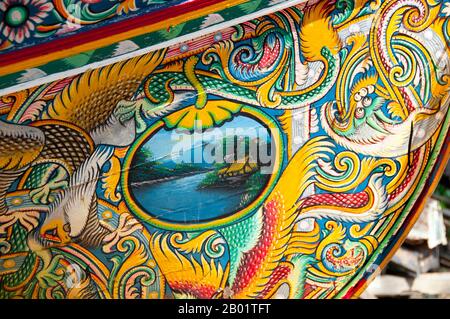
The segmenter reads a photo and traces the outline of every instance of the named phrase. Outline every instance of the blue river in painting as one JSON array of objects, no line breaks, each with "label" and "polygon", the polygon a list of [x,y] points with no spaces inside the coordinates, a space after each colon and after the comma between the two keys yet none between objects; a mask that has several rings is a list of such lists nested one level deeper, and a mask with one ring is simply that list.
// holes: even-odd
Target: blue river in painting
[{"label": "blue river in painting", "polygon": [[200,173],[198,174],[153,184],[141,185],[132,187],[132,192],[136,201],[141,207],[145,211],[153,217],[157,217],[162,220],[170,221],[180,223],[185,223],[200,222],[231,214],[238,210],[239,205],[241,198],[243,189],[227,187],[218,188],[198,189],[197,187],[208,173]]}]

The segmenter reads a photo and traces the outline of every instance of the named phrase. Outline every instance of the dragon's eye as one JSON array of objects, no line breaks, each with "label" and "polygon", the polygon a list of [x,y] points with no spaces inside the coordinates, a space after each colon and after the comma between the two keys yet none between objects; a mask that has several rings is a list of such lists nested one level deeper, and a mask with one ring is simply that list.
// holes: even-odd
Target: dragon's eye
[{"label": "dragon's eye", "polygon": [[359,107],[357,109],[356,107],[355,114],[355,118],[359,119],[363,118],[365,114],[365,110],[363,108]]},{"label": "dragon's eye", "polygon": [[365,97],[364,98],[362,102],[363,106],[366,107],[370,106],[372,103],[372,98],[367,96]]}]

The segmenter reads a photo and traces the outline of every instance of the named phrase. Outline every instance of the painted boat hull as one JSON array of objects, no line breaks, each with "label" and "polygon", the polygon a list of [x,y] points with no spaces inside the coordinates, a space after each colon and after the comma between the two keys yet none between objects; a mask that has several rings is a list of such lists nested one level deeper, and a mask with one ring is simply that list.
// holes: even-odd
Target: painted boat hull
[{"label": "painted boat hull", "polygon": [[[50,298],[61,296],[72,298],[356,298],[385,265],[403,241],[438,182],[449,157],[449,76],[450,2],[402,1],[359,2],[352,8],[333,1],[320,1],[273,4],[238,1],[228,8],[222,1],[168,3],[120,18],[116,6],[112,17],[70,34],[32,42],[33,35],[21,41],[9,34],[9,45],[0,52],[1,101],[0,106],[0,298]],[[163,34],[159,31],[165,13],[179,23]],[[237,23],[231,14],[242,11],[248,14]],[[126,24],[128,29],[112,37],[106,36]],[[95,42],[100,30],[106,30],[104,42]],[[18,28],[19,22],[11,21],[9,29]],[[12,9],[2,5],[3,17]],[[88,59],[79,58],[89,50]]]}]

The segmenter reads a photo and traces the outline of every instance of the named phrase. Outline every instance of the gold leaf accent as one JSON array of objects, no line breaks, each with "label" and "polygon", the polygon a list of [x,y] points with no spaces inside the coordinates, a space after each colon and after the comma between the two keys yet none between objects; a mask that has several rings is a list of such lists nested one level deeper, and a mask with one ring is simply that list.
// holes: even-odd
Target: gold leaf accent
[{"label": "gold leaf accent", "polygon": [[104,177],[102,179],[102,186],[105,190],[104,194],[106,198],[111,200],[117,202],[121,200],[121,194],[117,191],[117,187],[119,183],[120,179],[120,175],[121,167],[119,159],[114,155],[110,160],[110,169],[106,172]]},{"label": "gold leaf accent", "polygon": [[220,100],[220,101],[215,100],[213,101],[208,101],[204,108],[199,109],[194,105],[192,105],[169,115],[163,119],[167,127],[170,129],[176,128],[181,129],[185,129],[191,131],[195,129],[204,129],[211,128],[215,126],[219,126],[228,120],[232,119],[233,115],[241,111],[242,105],[234,102]]}]

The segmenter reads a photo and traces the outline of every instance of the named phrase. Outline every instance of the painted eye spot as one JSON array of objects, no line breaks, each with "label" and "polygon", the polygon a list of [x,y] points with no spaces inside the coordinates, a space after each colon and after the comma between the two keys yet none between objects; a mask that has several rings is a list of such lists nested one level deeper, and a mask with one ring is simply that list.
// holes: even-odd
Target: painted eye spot
[{"label": "painted eye spot", "polygon": [[18,206],[22,204],[23,202],[23,200],[19,197],[15,197],[17,198],[13,198],[11,201],[11,204],[14,206]]},{"label": "painted eye spot", "polygon": [[71,229],[70,224],[66,223],[65,225],[64,223],[63,230],[66,231],[68,233],[70,233]]},{"label": "painted eye spot", "polygon": [[104,219],[108,219],[112,218],[113,215],[111,211],[107,210],[105,210],[102,214],[102,218]]},{"label": "painted eye spot", "polygon": [[365,114],[365,110],[363,108],[359,107],[357,109],[356,107],[355,114],[355,118],[359,119],[363,118]]},{"label": "painted eye spot", "polygon": [[12,268],[16,266],[16,262],[12,259],[7,259],[9,260],[5,260],[3,263],[3,267],[7,269]]},{"label": "painted eye spot", "polygon": [[367,96],[365,97],[364,98],[362,102],[363,106],[366,107],[370,106],[372,103],[372,98]]}]

